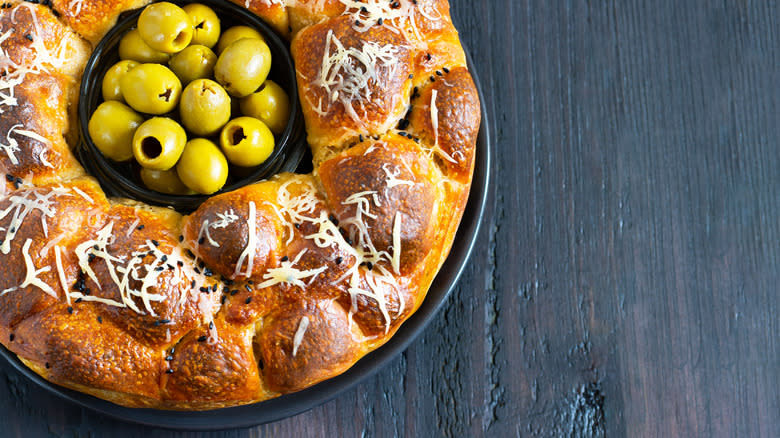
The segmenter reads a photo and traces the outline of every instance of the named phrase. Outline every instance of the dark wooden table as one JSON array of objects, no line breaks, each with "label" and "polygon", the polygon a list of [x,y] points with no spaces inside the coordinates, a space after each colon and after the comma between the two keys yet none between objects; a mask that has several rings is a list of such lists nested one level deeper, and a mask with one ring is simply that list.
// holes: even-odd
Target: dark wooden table
[{"label": "dark wooden table", "polygon": [[411,437],[527,436],[780,437],[780,351],[778,347],[780,258],[780,7],[775,0],[561,0],[451,0],[454,18],[475,59],[492,119],[496,158],[492,171],[494,185],[483,230],[469,269],[439,317],[410,349],[379,374],[331,402],[296,417],[249,430],[181,434],[115,422],[41,392],[4,363],[0,363],[0,436],[126,437],[143,436],[242,437],[246,436]]}]

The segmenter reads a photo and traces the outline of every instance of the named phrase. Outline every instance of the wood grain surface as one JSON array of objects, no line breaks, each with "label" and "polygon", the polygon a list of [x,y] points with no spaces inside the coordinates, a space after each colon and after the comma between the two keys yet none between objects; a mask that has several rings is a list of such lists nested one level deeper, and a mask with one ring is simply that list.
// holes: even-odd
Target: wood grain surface
[{"label": "wood grain surface", "polygon": [[252,429],[207,433],[176,433],[112,421],[44,393],[4,363],[0,363],[0,436],[142,437],[396,437],[548,437],[780,437],[780,356],[778,345],[780,261],[780,7],[775,0],[452,0],[452,14],[481,76],[494,136],[493,189],[483,230],[471,264],[443,311],[410,349],[377,375],[332,401],[296,417]]}]

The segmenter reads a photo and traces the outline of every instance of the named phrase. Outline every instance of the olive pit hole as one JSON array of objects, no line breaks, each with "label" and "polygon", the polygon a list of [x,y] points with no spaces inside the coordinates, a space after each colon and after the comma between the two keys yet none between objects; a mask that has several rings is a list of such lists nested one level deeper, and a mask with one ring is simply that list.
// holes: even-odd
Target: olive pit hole
[{"label": "olive pit hole", "polygon": [[194,29],[204,29],[205,27],[205,21],[206,20],[202,21],[198,24],[194,26]]},{"label": "olive pit hole", "polygon": [[166,89],[166,91],[157,96],[163,98],[166,102],[170,101],[170,100],[172,93],[172,89],[168,88],[170,89]]},{"label": "olive pit hole", "polygon": [[175,43],[178,44],[184,44],[186,41],[188,37],[188,34],[185,32],[183,31],[179,33],[174,40]]},{"label": "olive pit hole", "polygon": [[243,140],[247,138],[244,133],[243,128],[239,127],[238,127],[232,131],[231,135],[232,139],[232,143],[233,145],[237,145]]},{"label": "olive pit hole", "polygon": [[160,156],[162,152],[162,146],[160,142],[157,138],[153,137],[145,137],[141,143],[141,148],[144,155],[150,159],[154,159]]}]

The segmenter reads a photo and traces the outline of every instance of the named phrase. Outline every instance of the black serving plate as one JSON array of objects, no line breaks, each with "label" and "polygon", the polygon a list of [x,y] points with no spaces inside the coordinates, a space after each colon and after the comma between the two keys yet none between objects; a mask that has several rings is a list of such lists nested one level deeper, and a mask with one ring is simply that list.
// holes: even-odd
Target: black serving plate
[{"label": "black serving plate", "polygon": [[[135,27],[142,9],[123,13],[116,24],[104,37],[95,49],[85,67],[80,91],[78,113],[81,130],[81,141],[76,153],[80,161],[91,175],[96,177],[107,194],[129,198],[155,205],[173,207],[183,213],[191,212],[212,195],[169,195],[147,189],[140,181],[139,167],[134,161],[119,163],[105,158],[91,140],[88,129],[88,122],[93,112],[102,102],[101,84],[107,70],[119,60],[117,48],[122,37]],[[229,192],[279,173],[295,171],[307,151],[303,119],[299,103],[295,69],[288,45],[267,23],[247,10],[233,3],[222,0],[199,0],[214,10],[220,18],[223,30],[235,25],[246,25],[254,28],[262,34],[272,53],[273,63],[269,78],[281,86],[289,96],[291,116],[282,135],[275,136],[276,144],[273,152],[265,162],[250,171],[243,170],[247,175],[239,179],[229,180],[219,193]],[[189,2],[178,0],[167,0],[182,6]]]},{"label": "black serving plate", "polygon": [[468,202],[450,254],[432,284],[422,305],[399,329],[395,335],[385,344],[360,360],[345,373],[301,391],[254,404],[209,411],[188,412],[127,408],[81,393],[64,388],[47,381],[28,368],[13,354],[0,345],[0,355],[25,376],[46,390],[74,403],[112,418],[145,425],[171,429],[203,431],[250,427],[283,419],[306,411],[330,400],[378,372],[405,350],[424,330],[436,315],[451,293],[464,269],[474,247],[483,218],[486,201],[490,190],[490,168],[492,149],[489,115],[482,95],[480,83],[469,57],[471,72],[480,95],[482,111],[482,121],[477,141],[477,150],[473,180]]}]

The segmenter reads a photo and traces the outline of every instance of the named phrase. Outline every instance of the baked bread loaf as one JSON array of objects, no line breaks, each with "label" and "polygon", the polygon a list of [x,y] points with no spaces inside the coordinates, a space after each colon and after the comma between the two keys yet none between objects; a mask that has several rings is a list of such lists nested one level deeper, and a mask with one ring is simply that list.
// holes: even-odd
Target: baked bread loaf
[{"label": "baked bread loaf", "polygon": [[314,158],[314,172],[308,175],[282,174],[235,191],[214,196],[189,216],[125,199],[108,199],[97,182],[85,173],[70,149],[77,144],[74,114],[81,72],[91,50],[124,10],[145,5],[145,0],[54,0],[50,2],[5,2],[0,10],[0,258],[0,342],[37,373],[52,382],[127,406],[169,409],[209,409],[256,402],[307,387],[344,372],[360,358],[385,343],[420,304],[448,253],[468,197],[480,118],[480,103],[445,0],[237,0],[290,37],[308,136]]}]

